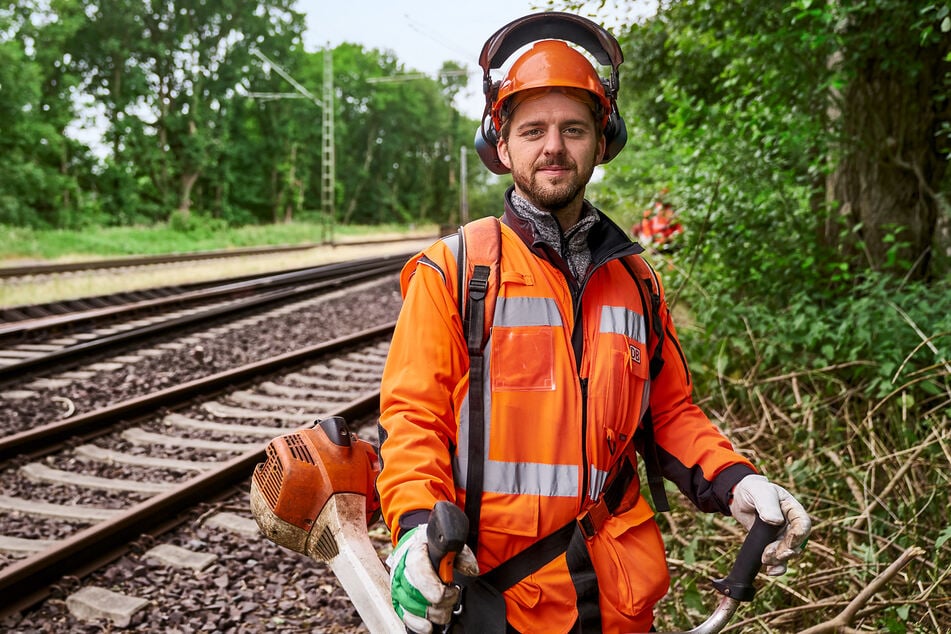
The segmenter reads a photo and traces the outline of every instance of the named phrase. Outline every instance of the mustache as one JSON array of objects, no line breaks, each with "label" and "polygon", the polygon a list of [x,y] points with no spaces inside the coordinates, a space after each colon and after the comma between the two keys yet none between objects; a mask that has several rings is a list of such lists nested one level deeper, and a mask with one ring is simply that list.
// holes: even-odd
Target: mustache
[{"label": "mustache", "polygon": [[543,160],[535,165],[536,170],[537,169],[552,167],[567,169],[575,169],[576,165],[574,161],[568,160]]}]

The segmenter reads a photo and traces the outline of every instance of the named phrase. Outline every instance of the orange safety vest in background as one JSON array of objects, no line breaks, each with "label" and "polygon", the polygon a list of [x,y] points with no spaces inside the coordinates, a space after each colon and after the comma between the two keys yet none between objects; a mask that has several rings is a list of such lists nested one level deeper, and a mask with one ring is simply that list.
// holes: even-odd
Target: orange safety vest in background
[{"label": "orange safety vest in background", "polygon": [[[666,332],[663,346],[664,368],[656,381],[650,382],[646,299],[620,258],[639,249],[602,215],[601,228],[624,241],[608,241],[612,253],[594,252],[592,271],[578,298],[574,298],[564,273],[538,249],[533,250],[511,226],[503,224],[499,292],[484,358],[486,419],[483,493],[476,553],[484,574],[572,520],[601,497],[607,476],[631,441],[649,403],[664,471],[702,509],[726,512],[726,496],[734,484],[753,469],[691,401],[689,375],[664,301],[660,313]],[[404,303],[393,338],[381,386],[382,470],[377,482],[384,519],[397,540],[401,519],[432,508],[437,500],[451,500],[464,508],[468,459],[468,357],[458,305],[457,263],[459,240],[457,234],[437,242],[407,264],[400,279]],[[587,545],[598,583],[603,631],[646,631],[652,625],[652,606],[666,593],[669,581],[663,543],[649,503],[637,493],[640,487],[635,477],[627,507],[608,519]],[[575,591],[564,554],[504,592],[508,622],[519,631],[568,632],[578,617]],[[507,213],[503,221],[517,227],[520,221]]]}]

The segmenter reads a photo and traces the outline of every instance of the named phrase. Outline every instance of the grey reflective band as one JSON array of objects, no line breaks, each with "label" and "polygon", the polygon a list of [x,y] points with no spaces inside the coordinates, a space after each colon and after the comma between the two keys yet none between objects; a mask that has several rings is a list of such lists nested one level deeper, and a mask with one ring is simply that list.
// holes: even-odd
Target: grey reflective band
[{"label": "grey reflective band", "polygon": [[601,313],[600,332],[618,334],[623,335],[640,343],[646,344],[647,340],[645,320],[644,316],[627,308],[614,306],[603,306]]},{"label": "grey reflective band", "polygon": [[417,266],[426,266],[436,271],[440,275],[442,279],[444,284],[447,283],[445,274],[440,267],[427,257],[421,256],[417,262]]},{"label": "grey reflective band", "polygon": [[536,495],[551,497],[577,497],[578,465],[553,465],[534,463],[510,462],[501,462],[489,460],[486,464],[484,483],[484,490],[500,493]]},{"label": "grey reflective band", "polygon": [[590,469],[590,480],[588,496],[593,501],[597,501],[603,489],[609,472],[597,468],[592,465]]},{"label": "grey reflective band", "polygon": [[505,327],[552,326],[562,326],[563,324],[559,310],[553,299],[540,297],[507,297],[499,295],[497,301],[493,325]]},{"label": "grey reflective band", "polygon": [[455,233],[440,239],[447,247],[453,255],[454,259],[458,260],[459,256],[460,244],[459,233]]}]

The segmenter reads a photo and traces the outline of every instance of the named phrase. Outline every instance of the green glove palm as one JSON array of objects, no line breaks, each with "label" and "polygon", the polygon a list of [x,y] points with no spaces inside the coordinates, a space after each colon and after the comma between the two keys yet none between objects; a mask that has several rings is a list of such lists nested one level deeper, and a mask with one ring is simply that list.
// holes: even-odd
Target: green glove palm
[{"label": "green glove palm", "polygon": [[[459,586],[443,583],[434,569],[429,557],[426,536],[426,523],[409,531],[403,535],[387,561],[391,571],[391,596],[394,609],[409,630],[421,634],[430,634],[434,624],[448,624],[459,597]],[[455,568],[469,576],[478,575],[478,566],[473,552],[467,546],[455,557]]]}]

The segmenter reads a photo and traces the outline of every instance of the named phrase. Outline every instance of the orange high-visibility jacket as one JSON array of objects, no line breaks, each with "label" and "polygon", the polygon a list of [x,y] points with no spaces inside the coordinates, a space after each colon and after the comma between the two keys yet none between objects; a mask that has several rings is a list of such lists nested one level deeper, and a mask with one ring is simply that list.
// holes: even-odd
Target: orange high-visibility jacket
[{"label": "orange high-visibility jacket", "polygon": [[[728,513],[728,495],[736,483],[754,470],[691,400],[690,376],[664,301],[660,313],[665,330],[662,372],[651,382],[649,372],[650,354],[645,307],[637,284],[619,259],[642,250],[605,216],[591,232],[601,240],[594,248],[591,273],[580,288],[569,277],[565,263],[545,245],[534,245],[531,227],[507,209],[503,219],[499,294],[484,359],[486,415],[484,485],[477,554],[483,574],[569,522],[601,496],[608,475],[650,404],[661,469],[701,510]],[[464,507],[468,453],[468,356],[457,299],[458,234],[440,240],[407,263],[400,280],[404,301],[383,375],[381,402],[382,471],[376,483],[384,516],[396,542],[401,532],[424,521],[437,500],[451,500]],[[603,631],[647,631],[652,623],[652,605],[666,593],[669,582],[663,543],[649,503],[635,492],[633,506],[609,518],[587,545],[598,582]],[[575,590],[563,555],[504,592],[508,622],[519,631],[567,632],[578,617]],[[640,490],[636,477],[630,490]]]}]

